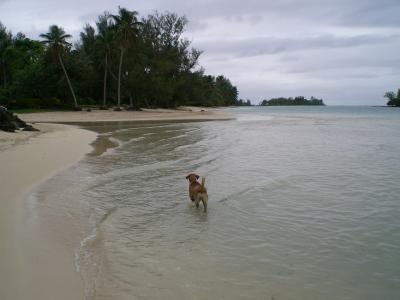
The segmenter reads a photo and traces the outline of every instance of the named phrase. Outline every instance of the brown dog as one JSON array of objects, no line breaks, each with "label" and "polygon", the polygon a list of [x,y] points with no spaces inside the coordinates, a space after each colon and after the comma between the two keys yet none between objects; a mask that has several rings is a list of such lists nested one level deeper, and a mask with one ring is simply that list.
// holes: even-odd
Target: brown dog
[{"label": "brown dog", "polygon": [[201,200],[203,202],[204,210],[205,211],[207,210],[208,198],[207,189],[206,191],[205,184],[205,179],[203,176],[201,185],[197,180],[198,180],[200,176],[194,173],[190,173],[190,174],[186,176],[186,178],[189,182],[189,196],[191,200],[195,202],[196,207],[199,208],[199,204]]}]

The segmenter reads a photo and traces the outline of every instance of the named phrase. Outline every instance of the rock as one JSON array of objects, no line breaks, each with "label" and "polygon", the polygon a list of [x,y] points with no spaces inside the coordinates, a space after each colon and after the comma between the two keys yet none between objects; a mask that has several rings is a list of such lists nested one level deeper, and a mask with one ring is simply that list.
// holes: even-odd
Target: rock
[{"label": "rock", "polygon": [[26,123],[4,107],[0,105],[0,130],[6,131],[9,132],[13,132],[16,130],[22,129],[28,131],[39,131],[39,130],[30,125],[26,124]]},{"label": "rock", "polygon": [[23,131],[41,131],[39,129],[32,127],[34,126],[28,125],[24,127]]}]

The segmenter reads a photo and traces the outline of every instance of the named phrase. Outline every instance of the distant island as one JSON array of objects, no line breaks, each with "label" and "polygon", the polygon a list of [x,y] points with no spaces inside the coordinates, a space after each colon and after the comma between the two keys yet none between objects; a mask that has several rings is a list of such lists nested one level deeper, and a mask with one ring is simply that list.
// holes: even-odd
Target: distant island
[{"label": "distant island", "polygon": [[304,105],[315,105],[324,106],[323,100],[312,97],[310,99],[306,99],[306,98],[302,96],[298,96],[294,98],[291,97],[287,98],[281,97],[277,98],[273,98],[269,100],[264,100],[259,103],[260,106],[283,106]]},{"label": "distant island", "polygon": [[398,89],[397,94],[397,95],[392,91],[386,92],[384,96],[385,97],[389,99],[387,103],[388,106],[393,106],[400,107],[400,89]]}]

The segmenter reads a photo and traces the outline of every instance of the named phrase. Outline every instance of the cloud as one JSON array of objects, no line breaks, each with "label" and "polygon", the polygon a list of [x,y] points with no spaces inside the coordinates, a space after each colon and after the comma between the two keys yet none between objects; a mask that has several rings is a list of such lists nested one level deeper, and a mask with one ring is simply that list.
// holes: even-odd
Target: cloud
[{"label": "cloud", "polygon": [[264,97],[304,95],[322,97],[332,103],[358,103],[359,99],[365,102],[378,104],[384,91],[397,89],[400,64],[397,53],[400,46],[400,0],[338,0],[332,1],[310,0],[281,0],[271,1],[249,0],[154,0],[142,1],[120,0],[76,0],[64,1],[40,0],[0,0],[0,21],[14,33],[22,31],[32,38],[38,38],[38,34],[48,31],[49,25],[54,24],[61,26],[77,40],[80,32],[86,23],[94,24],[96,18],[106,10],[116,14],[119,6],[138,11],[142,17],[156,10],[160,12],[169,11],[188,16],[189,23],[184,37],[193,41],[193,46],[204,51],[200,59],[200,64],[204,66],[208,74],[226,74],[239,89],[241,97],[257,100]]},{"label": "cloud", "polygon": [[400,27],[400,20],[399,16],[400,6],[400,2],[396,0],[372,1],[370,0],[363,3],[364,4],[344,12],[345,13],[337,18],[337,23],[344,26],[362,26],[385,27]]},{"label": "cloud", "polygon": [[395,40],[400,41],[400,35],[383,36],[377,35],[362,35],[346,37],[327,34],[313,37],[292,38],[258,37],[253,37],[245,39],[225,39],[216,44],[214,41],[204,41],[196,44],[199,48],[214,54],[231,55],[238,57],[260,56],[265,55],[278,54],[286,52],[300,51],[309,49],[338,48],[347,48],[378,44],[390,43]]},{"label": "cloud", "polygon": [[188,27],[188,31],[193,32],[203,31],[207,29],[208,29],[209,26],[208,23],[200,21],[194,20],[193,21],[189,20]]}]

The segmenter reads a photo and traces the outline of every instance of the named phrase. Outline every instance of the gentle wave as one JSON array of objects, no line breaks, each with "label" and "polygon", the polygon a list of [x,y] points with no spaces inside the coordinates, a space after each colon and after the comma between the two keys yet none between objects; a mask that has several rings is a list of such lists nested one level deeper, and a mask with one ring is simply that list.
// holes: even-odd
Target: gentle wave
[{"label": "gentle wave", "polygon": [[[108,138],[119,145],[112,149],[112,155],[90,156],[68,175],[52,182],[54,189],[63,185],[67,176],[74,188],[69,194],[60,196],[58,201],[68,203],[70,215],[77,225],[90,223],[79,243],[75,260],[76,268],[85,279],[86,299],[275,299],[397,299],[399,292],[400,270],[397,266],[400,250],[400,215],[399,188],[400,162],[398,158],[400,118],[391,111],[363,108],[355,114],[354,108],[298,108],[256,108],[239,110],[237,121],[136,126],[102,128]],[[205,176],[209,197],[208,213],[196,209],[188,198],[188,186],[185,177],[190,170]],[[89,215],[73,213],[88,205]]]}]

